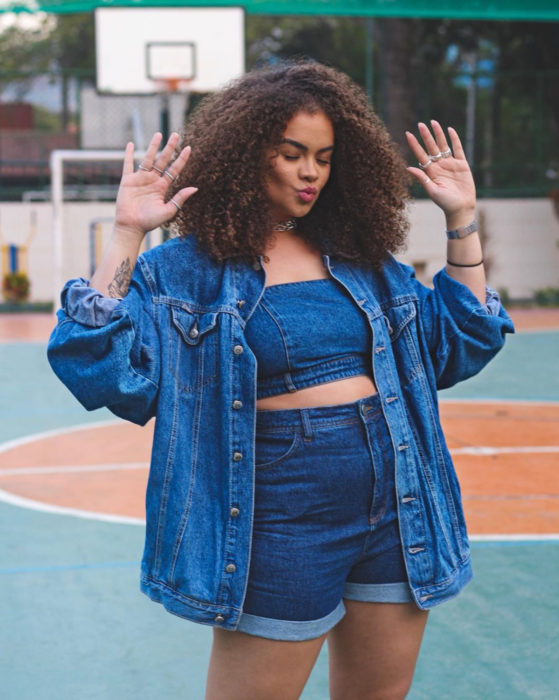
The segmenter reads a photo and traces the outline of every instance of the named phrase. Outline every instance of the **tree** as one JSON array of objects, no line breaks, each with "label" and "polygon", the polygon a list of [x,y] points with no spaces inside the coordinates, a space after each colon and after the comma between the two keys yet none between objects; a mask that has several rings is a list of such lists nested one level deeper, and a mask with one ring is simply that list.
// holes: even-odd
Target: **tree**
[{"label": "tree", "polygon": [[0,77],[0,87],[5,87],[17,74],[20,87],[19,96],[23,98],[35,76],[40,74],[51,73],[60,75],[62,83],[62,127],[66,128],[69,121],[69,85],[73,75],[93,76],[95,68],[94,13],[47,15],[35,30],[24,29],[17,21],[0,34],[0,63],[2,70]]}]

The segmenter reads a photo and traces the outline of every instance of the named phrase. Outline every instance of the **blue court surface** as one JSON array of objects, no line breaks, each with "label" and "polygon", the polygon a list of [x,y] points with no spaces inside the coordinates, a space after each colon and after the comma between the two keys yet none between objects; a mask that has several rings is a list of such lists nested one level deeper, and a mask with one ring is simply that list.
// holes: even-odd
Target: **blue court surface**
[{"label": "blue court surface", "polygon": [[[1,696],[7,700],[54,700],[203,699],[212,630],[172,616],[139,593],[139,564],[143,543],[142,525],[105,522],[15,505],[9,498],[0,500],[0,574]],[[431,612],[410,699],[468,699],[559,698],[559,536],[545,538],[535,535],[521,541],[490,539],[472,542],[475,579],[462,595]],[[67,426],[102,421],[113,417],[105,410],[87,414],[51,373],[46,360],[44,343],[0,343],[1,416],[0,443]],[[441,398],[492,399],[559,402],[559,331],[523,332],[509,338],[505,349],[481,375],[443,394]],[[302,696],[304,700],[327,700],[327,652],[325,646]],[[547,496],[559,508],[559,462],[554,482],[549,484]]]}]

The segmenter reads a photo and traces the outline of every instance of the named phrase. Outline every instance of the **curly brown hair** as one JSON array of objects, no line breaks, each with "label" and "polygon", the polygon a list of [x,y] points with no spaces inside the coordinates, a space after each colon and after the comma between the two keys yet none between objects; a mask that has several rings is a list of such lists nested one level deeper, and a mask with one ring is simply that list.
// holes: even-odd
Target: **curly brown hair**
[{"label": "curly brown hair", "polygon": [[363,90],[346,75],[319,63],[306,61],[285,63],[267,69],[251,71],[222,90],[205,98],[185,124],[181,147],[192,144],[192,153],[186,167],[176,181],[170,196],[184,186],[197,186],[199,190],[179,213],[174,227],[180,236],[195,231],[200,244],[217,261],[233,258],[253,259],[264,254],[270,227],[269,205],[263,183],[266,177],[266,151],[279,144],[289,120],[299,111],[324,112],[334,125],[335,143],[329,180],[312,210],[298,221],[297,233],[324,252],[378,267],[389,253],[403,248],[407,230],[406,210],[408,176],[399,152],[381,121],[374,112]]}]

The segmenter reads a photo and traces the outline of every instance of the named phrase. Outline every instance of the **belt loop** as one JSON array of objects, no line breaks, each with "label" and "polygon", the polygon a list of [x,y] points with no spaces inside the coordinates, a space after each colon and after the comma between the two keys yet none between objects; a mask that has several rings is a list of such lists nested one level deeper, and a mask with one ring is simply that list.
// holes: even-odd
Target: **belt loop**
[{"label": "belt loop", "polygon": [[312,438],[312,431],[311,422],[308,413],[307,409],[301,409],[301,416],[304,434],[304,439],[306,442],[310,442]]},{"label": "belt loop", "polygon": [[290,393],[294,393],[297,389],[292,380],[292,378],[290,372],[288,372],[283,375],[284,382],[287,389]]}]

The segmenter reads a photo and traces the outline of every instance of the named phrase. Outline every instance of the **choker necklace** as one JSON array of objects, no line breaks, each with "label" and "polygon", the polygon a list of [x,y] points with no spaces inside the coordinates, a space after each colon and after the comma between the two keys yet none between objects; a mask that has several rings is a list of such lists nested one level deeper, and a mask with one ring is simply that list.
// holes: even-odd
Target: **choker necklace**
[{"label": "choker necklace", "polygon": [[280,231],[278,232],[284,231],[295,230],[297,227],[297,221],[294,217],[285,221],[276,223],[273,228],[274,231]]}]

